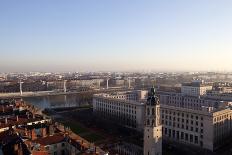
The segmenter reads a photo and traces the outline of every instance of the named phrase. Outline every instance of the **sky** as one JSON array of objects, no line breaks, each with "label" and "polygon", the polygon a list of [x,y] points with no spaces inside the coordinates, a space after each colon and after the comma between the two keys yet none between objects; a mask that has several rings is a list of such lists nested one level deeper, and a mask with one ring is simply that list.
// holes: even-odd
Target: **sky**
[{"label": "sky", "polygon": [[232,71],[232,0],[0,0],[0,72],[15,72],[46,71],[50,72],[57,71],[169,71]]}]

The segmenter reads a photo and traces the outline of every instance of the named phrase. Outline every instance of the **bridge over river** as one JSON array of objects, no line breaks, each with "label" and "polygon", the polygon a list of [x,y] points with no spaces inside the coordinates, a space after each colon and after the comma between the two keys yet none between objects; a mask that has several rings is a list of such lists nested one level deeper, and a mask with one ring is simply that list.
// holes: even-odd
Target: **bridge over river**
[{"label": "bridge over river", "polygon": [[46,91],[30,92],[24,92],[21,94],[20,92],[12,93],[0,93],[0,99],[15,98],[21,98],[32,97],[49,96],[60,95],[64,95],[81,94],[91,94],[107,92],[121,91],[125,91],[130,90],[132,89],[118,88],[110,88],[108,89],[98,89],[94,90],[78,91],[69,91],[65,92],[61,91]]}]

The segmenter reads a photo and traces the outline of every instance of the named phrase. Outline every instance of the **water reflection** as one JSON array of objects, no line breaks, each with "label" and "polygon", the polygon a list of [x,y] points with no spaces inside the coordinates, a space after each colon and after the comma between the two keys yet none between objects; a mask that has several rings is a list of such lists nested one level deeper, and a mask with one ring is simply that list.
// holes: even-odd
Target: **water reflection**
[{"label": "water reflection", "polygon": [[82,105],[87,105],[91,103],[91,98],[89,97],[79,95],[75,95],[71,94],[73,95],[62,95],[48,96],[36,97],[32,97],[24,98],[25,101],[31,104],[32,104],[37,107],[42,109],[49,108],[54,108],[71,107],[78,107]]}]

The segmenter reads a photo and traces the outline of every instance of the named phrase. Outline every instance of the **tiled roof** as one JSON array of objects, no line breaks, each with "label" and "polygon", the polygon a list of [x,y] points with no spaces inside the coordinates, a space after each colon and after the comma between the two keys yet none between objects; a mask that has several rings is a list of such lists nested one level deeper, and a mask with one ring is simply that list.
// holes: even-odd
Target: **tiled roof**
[{"label": "tiled roof", "polygon": [[54,144],[59,143],[65,140],[65,136],[63,134],[59,133],[57,134],[41,138],[37,138],[39,139],[33,141],[33,142],[38,143],[44,146]]}]

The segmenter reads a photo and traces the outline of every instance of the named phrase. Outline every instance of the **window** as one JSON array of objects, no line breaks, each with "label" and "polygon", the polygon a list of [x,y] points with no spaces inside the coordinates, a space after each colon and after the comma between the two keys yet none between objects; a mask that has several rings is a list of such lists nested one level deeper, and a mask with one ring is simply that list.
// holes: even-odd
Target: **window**
[{"label": "window", "polygon": [[191,131],[193,131],[193,127],[191,127]]},{"label": "window", "polygon": [[188,135],[189,134],[185,133],[185,140],[188,141]]},{"label": "window", "polygon": [[147,121],[147,125],[150,125],[150,122],[148,118]]},{"label": "window", "polygon": [[169,137],[171,137],[171,129],[169,129]]},{"label": "window", "polygon": [[172,137],[175,138],[175,130],[172,130]]},{"label": "window", "polygon": [[147,115],[150,115],[150,111],[148,107],[147,110]]},{"label": "window", "polygon": [[195,143],[198,144],[198,136],[195,136]]},{"label": "window", "polygon": [[178,140],[179,138],[179,131],[176,132],[177,138]]},{"label": "window", "polygon": [[152,122],[152,126],[153,126],[155,122],[153,118]]},{"label": "window", "polygon": [[203,133],[203,129],[201,129],[201,133]]},{"label": "window", "polygon": [[184,134],[185,133],[181,132],[181,139],[184,139]]},{"label": "window", "polygon": [[190,142],[193,142],[193,135],[190,134]]},{"label": "window", "polygon": [[165,128],[165,136],[167,133],[167,128]]},{"label": "window", "polygon": [[54,149],[57,149],[57,144],[55,144],[54,147]]}]

